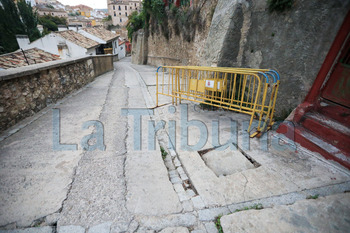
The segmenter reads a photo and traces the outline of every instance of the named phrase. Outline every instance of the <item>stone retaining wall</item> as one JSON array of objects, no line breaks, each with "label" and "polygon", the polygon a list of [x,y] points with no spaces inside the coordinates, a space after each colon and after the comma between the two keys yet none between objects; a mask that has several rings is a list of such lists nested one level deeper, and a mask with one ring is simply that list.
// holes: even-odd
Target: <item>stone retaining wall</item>
[{"label": "stone retaining wall", "polygon": [[[147,64],[156,66],[165,65],[197,65],[206,66],[260,68],[277,70],[281,76],[281,83],[277,100],[275,117],[282,118],[303,101],[313,83],[335,37],[344,19],[350,8],[350,1],[338,0],[295,0],[291,9],[284,12],[268,12],[267,0],[218,0],[212,19],[204,29],[196,35],[193,41],[188,42],[181,36],[177,36],[173,33],[168,40],[160,32],[150,32],[148,37],[138,32],[137,40],[133,41],[133,49],[132,56],[146,58],[141,61],[133,58],[132,62],[138,64]],[[201,10],[201,14],[210,15],[213,9],[207,0],[208,7]],[[172,21],[169,19],[169,30],[173,31]]]},{"label": "stone retaining wall", "polygon": [[92,81],[95,77],[113,69],[113,55],[101,55],[99,56],[92,56],[72,59],[68,59],[44,63],[7,70],[0,71],[0,132],[12,126],[21,120],[36,113],[50,104],[79,89]]}]

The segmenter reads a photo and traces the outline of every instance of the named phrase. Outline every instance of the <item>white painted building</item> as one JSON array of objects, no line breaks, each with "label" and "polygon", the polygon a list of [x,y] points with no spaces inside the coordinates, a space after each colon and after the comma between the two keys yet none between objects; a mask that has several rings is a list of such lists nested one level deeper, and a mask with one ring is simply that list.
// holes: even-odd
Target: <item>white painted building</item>
[{"label": "white painted building", "polygon": [[118,54],[119,59],[120,58],[118,53],[119,41],[118,42],[119,35],[116,34],[101,27],[93,27],[89,28],[81,28],[78,32],[87,37],[99,43],[101,45],[100,46],[97,50],[97,54],[104,54],[104,49],[107,48],[112,48],[112,54],[114,55]]},{"label": "white painted building", "polygon": [[125,57],[126,56],[126,52],[125,41],[119,39],[118,42],[118,49],[117,47],[118,54],[118,58],[121,59]]},{"label": "white painted building", "polygon": [[62,59],[67,58],[77,57],[87,55],[96,55],[96,49],[99,45],[97,42],[85,37],[79,33],[69,30],[58,32],[53,32],[37,40],[30,43],[27,36],[17,36],[17,40],[19,47],[23,49],[38,48],[53,54],[59,55]]},{"label": "white painted building", "polygon": [[72,30],[78,32],[82,27],[82,25],[80,24],[69,24],[68,27],[69,30]]}]

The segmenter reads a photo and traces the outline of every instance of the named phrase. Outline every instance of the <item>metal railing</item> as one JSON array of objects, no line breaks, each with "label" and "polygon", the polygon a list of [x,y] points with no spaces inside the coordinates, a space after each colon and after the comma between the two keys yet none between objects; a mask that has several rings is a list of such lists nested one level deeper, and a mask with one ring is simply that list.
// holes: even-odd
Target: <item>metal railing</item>
[{"label": "metal railing", "polygon": [[187,100],[234,111],[247,114],[251,116],[249,126],[247,131],[251,133],[253,120],[258,120],[256,130],[250,137],[260,137],[263,132],[269,130],[274,123],[273,118],[280,79],[279,75],[276,71],[267,69],[230,68],[218,67],[180,66],[160,66],[157,70],[156,79],[156,103],[158,107],[158,95],[163,95],[172,97],[172,104],[181,103],[181,100]]}]

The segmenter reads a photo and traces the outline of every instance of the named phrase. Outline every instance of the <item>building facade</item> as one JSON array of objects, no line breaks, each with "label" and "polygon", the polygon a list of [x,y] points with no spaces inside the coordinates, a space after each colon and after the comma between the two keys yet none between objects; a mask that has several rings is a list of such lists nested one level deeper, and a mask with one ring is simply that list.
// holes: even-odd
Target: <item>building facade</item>
[{"label": "building facade", "polygon": [[90,7],[82,4],[74,6],[71,7],[72,9],[77,11],[79,12],[81,16],[90,17],[91,17],[91,13],[93,10],[94,9]]},{"label": "building facade", "polygon": [[140,12],[140,10],[142,5],[142,1],[140,0],[107,0],[108,9],[108,13],[112,18],[113,25],[118,25],[123,26],[127,25],[128,17],[132,12],[136,11]]},{"label": "building facade", "polygon": [[17,36],[17,41],[21,49],[25,49],[38,48],[52,54],[59,55],[61,59],[77,57],[88,55],[96,55],[96,49],[99,45],[99,43],[86,37],[79,33],[71,30],[67,30],[59,32],[53,32],[41,38],[30,43],[28,36]]},{"label": "building facade", "polygon": [[59,17],[68,18],[68,15],[66,11],[62,9],[53,9],[45,7],[39,6],[37,4],[36,10],[37,8],[38,15],[42,16],[47,15],[55,16]]}]

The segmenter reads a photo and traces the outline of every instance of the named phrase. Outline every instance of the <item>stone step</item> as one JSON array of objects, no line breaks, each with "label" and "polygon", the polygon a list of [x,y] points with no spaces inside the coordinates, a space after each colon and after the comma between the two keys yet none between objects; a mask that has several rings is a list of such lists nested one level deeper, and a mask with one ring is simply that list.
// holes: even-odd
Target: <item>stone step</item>
[{"label": "stone step", "polygon": [[350,128],[340,123],[335,120],[317,112],[310,112],[305,114],[301,122],[301,125],[316,135],[323,140],[342,150],[346,154],[350,154]]}]

